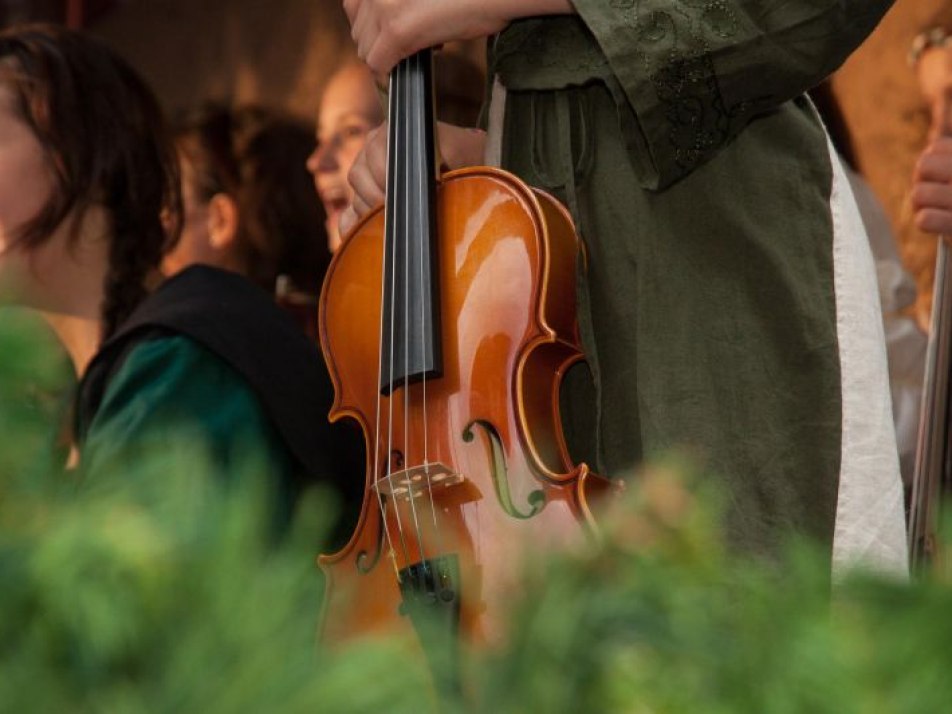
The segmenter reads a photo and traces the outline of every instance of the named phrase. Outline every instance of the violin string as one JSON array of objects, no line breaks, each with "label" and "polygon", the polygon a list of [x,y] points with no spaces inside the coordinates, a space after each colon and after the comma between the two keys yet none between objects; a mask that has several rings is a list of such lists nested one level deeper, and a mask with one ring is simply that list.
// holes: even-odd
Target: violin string
[{"label": "violin string", "polygon": [[[390,388],[388,399],[388,436],[386,476],[394,506],[398,532],[405,560],[408,566],[412,563],[407,545],[398,501],[393,484],[392,476],[394,376],[395,368],[394,350],[395,340],[396,272],[396,259],[397,255],[395,241],[387,248],[392,251],[391,263],[390,304],[389,375],[387,382]],[[405,129],[404,113],[406,109],[400,106],[400,100],[406,84],[404,68],[406,63],[402,62],[396,66],[396,87],[391,86],[391,90],[397,89],[395,103],[397,110],[390,120],[396,125],[391,136],[396,137]],[[394,177],[400,172],[401,158],[397,151],[395,157],[397,166],[394,172]],[[394,206],[397,210],[400,206],[394,201]],[[400,224],[395,214],[396,225]],[[391,238],[396,238],[395,230]]]},{"label": "violin string", "polygon": [[[433,521],[437,552],[443,552],[442,542],[437,515],[430,471],[428,440],[427,396],[426,386],[427,378],[425,370],[422,379],[423,457],[423,463],[427,489]],[[421,184],[418,196],[419,200],[420,216],[424,215],[423,197],[426,186],[426,172],[420,171]],[[422,335],[426,334],[426,305],[421,300],[421,317]],[[421,122],[419,127],[420,131],[418,139],[421,147],[425,145],[425,135],[426,127],[425,122]],[[424,274],[423,250],[420,250],[420,271],[421,279]],[[431,91],[431,87],[424,86],[424,92]],[[418,55],[418,62],[422,65],[422,60]],[[437,271],[440,266],[436,266]]]},{"label": "violin string", "polygon": [[[381,517],[381,526],[384,532],[391,559],[399,582],[400,578],[399,570],[396,566],[396,555],[386,518],[386,508],[383,496],[377,484],[380,467],[380,447],[382,396],[378,388],[376,402],[376,409],[375,428],[373,436],[374,461],[373,472],[373,482]],[[381,305],[380,318],[378,368],[377,385],[382,384],[384,355],[383,351],[385,323],[384,298],[386,291],[386,264],[387,242],[390,224],[389,211],[385,208],[384,215],[383,251],[381,265]],[[396,114],[396,95],[394,91],[394,83],[392,74],[389,81],[390,112],[391,122]],[[387,157],[387,176],[391,176],[391,142],[388,140]]]},{"label": "violin string", "polygon": [[[404,184],[406,188],[404,212],[404,261],[402,266],[404,273],[404,385],[403,390],[404,412],[404,465],[407,476],[407,493],[418,545],[420,558],[424,571],[427,567],[422,534],[413,491],[413,481],[410,473],[411,463],[409,448],[409,437],[411,428],[409,416],[410,388],[409,380],[410,322],[409,293],[410,283],[410,252],[409,248],[411,239],[410,200],[411,179],[414,161],[419,161],[418,152],[411,152],[408,160],[404,162]],[[406,84],[407,94],[410,105],[410,112],[417,113],[418,107],[414,101],[414,90],[418,78],[414,71],[414,57],[406,61],[408,79]],[[406,121],[404,124],[405,140],[402,145],[409,147],[414,121]]]}]

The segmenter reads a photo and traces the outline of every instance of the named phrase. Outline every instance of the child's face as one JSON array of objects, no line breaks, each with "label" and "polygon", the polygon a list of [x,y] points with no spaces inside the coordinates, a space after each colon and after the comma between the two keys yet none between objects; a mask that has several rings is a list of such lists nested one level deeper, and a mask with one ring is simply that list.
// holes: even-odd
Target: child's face
[{"label": "child's face", "polygon": [[382,114],[373,77],[367,69],[359,65],[349,65],[332,77],[322,98],[317,123],[317,147],[306,163],[314,177],[316,189],[326,212],[326,224],[330,252],[335,252],[340,244],[338,225],[340,215],[352,201],[353,192],[348,182],[348,174],[367,137],[368,132],[382,122]]},{"label": "child's face", "polygon": [[28,253],[14,246],[27,223],[39,215],[55,189],[55,178],[45,150],[32,130],[16,111],[15,97],[9,89],[0,84],[0,303],[25,304],[26,297],[34,292],[29,286],[39,278],[31,268],[35,251]]},{"label": "child's face", "polygon": [[55,179],[44,149],[32,130],[19,115],[15,108],[15,97],[8,88],[0,86],[0,266],[5,262],[3,257],[8,251],[23,226],[38,215],[54,191]]}]

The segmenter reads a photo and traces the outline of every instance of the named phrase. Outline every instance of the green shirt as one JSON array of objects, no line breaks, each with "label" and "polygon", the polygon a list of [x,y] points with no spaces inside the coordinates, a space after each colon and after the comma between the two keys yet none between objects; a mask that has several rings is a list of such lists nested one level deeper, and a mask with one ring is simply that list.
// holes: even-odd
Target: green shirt
[{"label": "green shirt", "polygon": [[295,466],[293,459],[263,411],[260,402],[246,382],[228,364],[186,336],[168,336],[143,341],[133,348],[109,382],[100,406],[89,427],[81,455],[81,468],[88,479],[106,475],[160,478],[164,468],[206,468],[216,477],[231,479],[242,473],[242,467],[264,467],[275,485],[278,511],[288,515]]}]

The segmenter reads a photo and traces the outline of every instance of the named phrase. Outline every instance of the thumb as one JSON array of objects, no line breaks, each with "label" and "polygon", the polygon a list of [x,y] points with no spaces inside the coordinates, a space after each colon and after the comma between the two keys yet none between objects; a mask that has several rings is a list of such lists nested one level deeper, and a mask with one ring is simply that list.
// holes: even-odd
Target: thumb
[{"label": "thumb", "polygon": [[356,222],[358,217],[356,211],[351,204],[340,216],[339,221],[339,231],[341,236],[347,235]]}]

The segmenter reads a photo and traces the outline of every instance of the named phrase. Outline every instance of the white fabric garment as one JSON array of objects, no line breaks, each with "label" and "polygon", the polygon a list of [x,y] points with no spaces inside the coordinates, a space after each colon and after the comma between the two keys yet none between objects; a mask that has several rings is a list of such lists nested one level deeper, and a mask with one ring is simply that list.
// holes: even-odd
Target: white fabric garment
[{"label": "white fabric garment", "polygon": [[484,153],[484,161],[486,166],[501,167],[503,123],[504,119],[506,91],[498,77],[494,77],[488,115],[487,138]]},{"label": "white fabric garment", "polygon": [[877,290],[876,272],[867,236],[848,180],[833,148],[829,145],[833,177],[830,205],[834,232],[833,249],[837,332],[840,356],[842,407],[842,436],[840,478],[833,546],[833,578],[838,579],[855,566],[904,577],[908,572],[903,495],[889,393],[883,325]]},{"label": "white fabric garment", "polygon": [[901,312],[915,303],[916,289],[913,279],[903,267],[889,221],[881,205],[864,179],[844,163],[844,168],[866,229],[874,259],[883,316],[893,417],[900,460],[900,469],[904,482],[911,485],[914,468],[927,343],[927,336],[910,317]]}]

